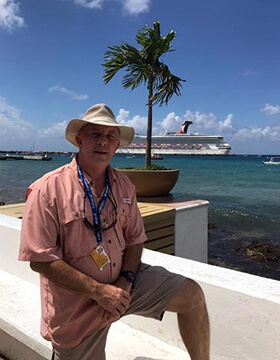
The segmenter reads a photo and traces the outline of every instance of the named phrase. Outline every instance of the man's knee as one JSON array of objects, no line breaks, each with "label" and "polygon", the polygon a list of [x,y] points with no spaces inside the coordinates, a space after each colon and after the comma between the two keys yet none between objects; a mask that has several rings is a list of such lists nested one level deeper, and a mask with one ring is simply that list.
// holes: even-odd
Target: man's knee
[{"label": "man's knee", "polygon": [[198,283],[191,279],[186,278],[181,287],[175,296],[171,300],[168,305],[166,311],[172,311],[183,314],[186,314],[197,309],[205,306],[205,297],[202,289]]}]

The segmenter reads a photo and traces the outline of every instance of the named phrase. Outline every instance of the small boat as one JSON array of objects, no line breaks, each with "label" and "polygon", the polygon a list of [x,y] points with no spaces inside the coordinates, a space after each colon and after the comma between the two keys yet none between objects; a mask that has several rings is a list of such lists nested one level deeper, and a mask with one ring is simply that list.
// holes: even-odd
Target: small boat
[{"label": "small boat", "polygon": [[158,154],[151,154],[151,159],[154,160],[163,160],[163,156],[162,156]]},{"label": "small boat", "polygon": [[10,154],[8,153],[5,155],[7,161],[8,160],[23,160],[23,156],[18,154]]},{"label": "small boat", "polygon": [[52,160],[52,157],[47,155],[47,154],[43,155],[25,155],[23,156],[23,160],[27,160],[44,161],[48,161]]},{"label": "small boat", "polygon": [[270,161],[263,161],[262,163],[265,165],[280,165],[280,157],[272,157],[268,160]]},{"label": "small boat", "polygon": [[29,160],[44,161],[48,161],[52,160],[52,157],[47,155],[48,154],[40,155],[33,154],[29,155],[9,154],[7,153],[4,157],[6,157],[2,159],[1,157],[1,160]]}]

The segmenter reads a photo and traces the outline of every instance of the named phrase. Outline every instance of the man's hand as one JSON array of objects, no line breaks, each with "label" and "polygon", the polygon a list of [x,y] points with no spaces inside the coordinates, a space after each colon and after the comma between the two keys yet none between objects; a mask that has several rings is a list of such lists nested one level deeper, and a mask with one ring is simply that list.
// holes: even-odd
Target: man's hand
[{"label": "man's hand", "polygon": [[116,321],[124,314],[129,306],[131,298],[129,293],[121,288],[113,285],[103,284],[99,284],[98,288],[96,300],[99,306],[104,309],[102,316],[104,320]]},{"label": "man's hand", "polygon": [[125,277],[121,276],[113,285],[126,291],[129,293],[131,292],[132,284],[127,281]]}]

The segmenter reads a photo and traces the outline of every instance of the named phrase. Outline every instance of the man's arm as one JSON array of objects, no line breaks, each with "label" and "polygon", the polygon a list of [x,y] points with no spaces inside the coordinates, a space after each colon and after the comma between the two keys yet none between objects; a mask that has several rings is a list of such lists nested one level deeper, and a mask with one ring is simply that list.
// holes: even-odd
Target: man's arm
[{"label": "man's arm", "polygon": [[30,262],[30,266],[32,270],[43,275],[48,279],[54,282],[60,286],[67,289],[86,296],[95,300],[105,311],[103,311],[103,316],[106,320],[110,320],[114,321],[121,317],[119,316],[124,313],[128,307],[130,302],[130,294],[121,288],[112,285],[100,283],[95,280],[72,267],[62,260],[57,260],[50,262]]},{"label": "man's arm", "polygon": [[[140,243],[126,248],[124,252],[123,259],[122,271],[131,271],[135,274],[136,274],[141,259],[143,248],[143,243]],[[120,277],[114,284],[114,285],[123,289],[129,292],[130,292],[132,285],[132,284],[127,281],[124,277]]]},{"label": "man's arm", "polygon": [[140,243],[126,248],[124,252],[123,259],[122,271],[131,271],[135,273],[137,272],[139,264],[141,259],[143,248],[143,243]]}]

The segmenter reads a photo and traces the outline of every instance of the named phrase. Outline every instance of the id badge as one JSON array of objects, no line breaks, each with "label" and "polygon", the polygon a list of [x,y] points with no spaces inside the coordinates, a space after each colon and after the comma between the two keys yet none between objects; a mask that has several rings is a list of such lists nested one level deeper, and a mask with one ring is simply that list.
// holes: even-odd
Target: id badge
[{"label": "id badge", "polygon": [[110,260],[104,249],[102,245],[98,245],[92,252],[91,254],[94,260],[100,271],[102,271],[110,262]]}]

